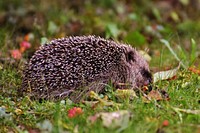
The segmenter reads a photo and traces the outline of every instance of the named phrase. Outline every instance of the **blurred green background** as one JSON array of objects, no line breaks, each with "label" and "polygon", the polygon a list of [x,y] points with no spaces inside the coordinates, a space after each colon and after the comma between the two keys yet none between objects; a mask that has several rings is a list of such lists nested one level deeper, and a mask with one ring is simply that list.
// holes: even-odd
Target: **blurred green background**
[{"label": "blurred green background", "polygon": [[[27,34],[31,34],[32,40],[30,40],[31,48],[22,56],[25,58],[30,58],[34,51],[46,40],[52,40],[50,39],[76,35],[95,35],[116,40],[122,42],[127,43],[139,49],[149,49],[148,52],[152,58],[163,56],[164,63],[168,64],[169,62],[173,64],[173,56],[171,56],[166,48],[159,40],[164,39],[168,40],[172,46],[180,56],[181,60],[187,60],[186,56],[190,53],[192,48],[191,43],[191,37],[195,40],[197,45],[197,49],[199,49],[200,23],[200,0],[123,0],[64,0],[53,0],[49,1],[45,0],[42,1],[38,0],[2,0],[0,3],[0,48],[1,56],[8,57],[9,55],[9,50],[19,47],[19,44]],[[162,64],[159,57],[151,62],[152,66],[157,66],[158,62]],[[196,66],[200,66],[197,62]]]}]

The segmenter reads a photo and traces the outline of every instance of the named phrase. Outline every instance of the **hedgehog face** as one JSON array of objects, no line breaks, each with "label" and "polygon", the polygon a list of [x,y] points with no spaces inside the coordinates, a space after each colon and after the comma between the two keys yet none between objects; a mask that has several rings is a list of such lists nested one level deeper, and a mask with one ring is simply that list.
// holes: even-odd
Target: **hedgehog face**
[{"label": "hedgehog face", "polygon": [[149,85],[152,81],[152,76],[150,72],[148,63],[146,61],[136,50],[129,46],[127,46],[123,58],[124,63],[127,70],[127,82],[131,84],[133,88],[136,88],[141,87],[145,85]]}]

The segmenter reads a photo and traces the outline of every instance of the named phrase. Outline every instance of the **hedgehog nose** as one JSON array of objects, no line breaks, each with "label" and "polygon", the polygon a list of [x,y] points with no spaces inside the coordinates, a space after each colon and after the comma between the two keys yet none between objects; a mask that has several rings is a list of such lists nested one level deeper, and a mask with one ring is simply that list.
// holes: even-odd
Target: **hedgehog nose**
[{"label": "hedgehog nose", "polygon": [[152,77],[149,77],[144,83],[145,86],[147,86],[151,84],[152,82]]}]

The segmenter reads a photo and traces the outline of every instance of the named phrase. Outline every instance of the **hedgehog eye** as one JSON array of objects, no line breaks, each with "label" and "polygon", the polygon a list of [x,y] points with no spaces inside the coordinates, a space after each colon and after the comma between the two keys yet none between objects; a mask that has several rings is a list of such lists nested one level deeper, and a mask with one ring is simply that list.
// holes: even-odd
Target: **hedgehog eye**
[{"label": "hedgehog eye", "polygon": [[134,57],[134,53],[135,52],[131,51],[126,54],[126,58],[127,62],[134,61],[135,61]]}]

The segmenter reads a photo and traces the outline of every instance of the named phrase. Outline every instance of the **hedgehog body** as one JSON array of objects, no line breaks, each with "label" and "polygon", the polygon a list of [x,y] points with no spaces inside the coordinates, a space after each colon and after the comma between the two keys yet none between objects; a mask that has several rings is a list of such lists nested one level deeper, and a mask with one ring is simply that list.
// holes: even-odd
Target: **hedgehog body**
[{"label": "hedgehog body", "polygon": [[78,101],[91,90],[98,92],[103,90],[109,82],[114,83],[126,83],[130,84],[132,88],[140,87],[145,84],[149,84],[151,81],[151,75],[149,71],[149,67],[147,63],[135,49],[130,46],[101,38],[93,36],[78,36],[72,37],[52,40],[51,42],[41,46],[39,50],[37,50],[28,63],[24,71],[21,92],[33,98],[38,99],[62,99],[66,97],[70,98],[74,101]]}]

